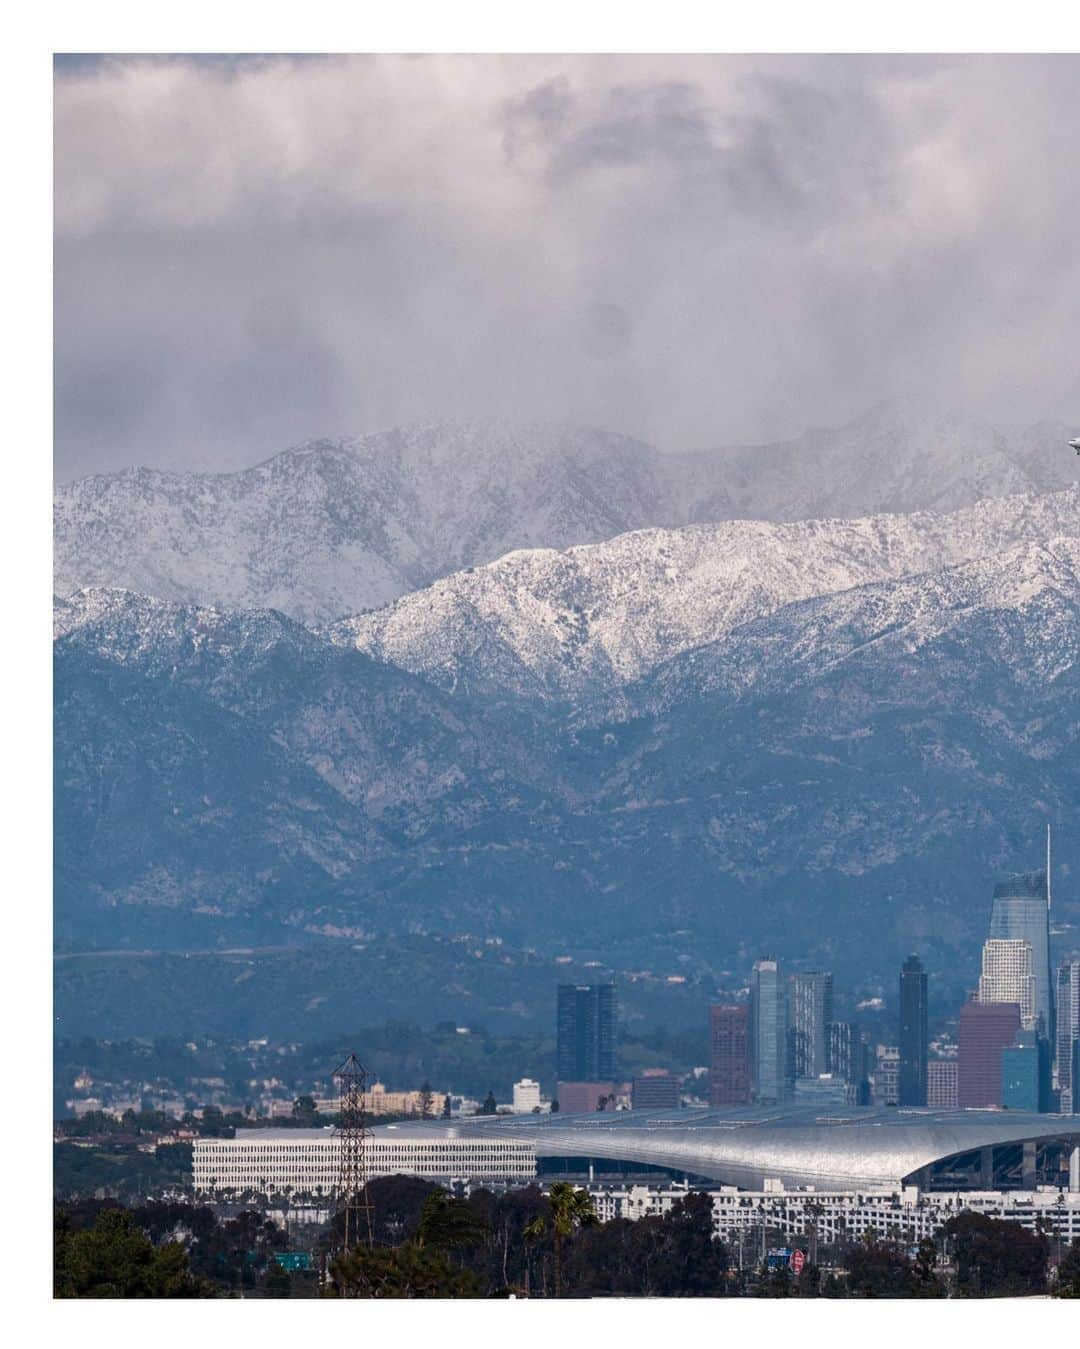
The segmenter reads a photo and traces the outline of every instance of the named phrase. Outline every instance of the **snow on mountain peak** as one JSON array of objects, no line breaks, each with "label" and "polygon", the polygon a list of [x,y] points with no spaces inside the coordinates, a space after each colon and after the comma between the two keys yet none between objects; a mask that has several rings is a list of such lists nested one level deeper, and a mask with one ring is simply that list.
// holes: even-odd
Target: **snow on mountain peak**
[{"label": "snow on mountain peak", "polygon": [[[934,572],[1023,545],[1080,536],[1080,491],[1075,488],[1054,495],[987,501],[947,515],[922,514],[780,524],[752,520],[631,532],[602,543],[568,549],[515,551],[490,564],[457,573],[380,610],[339,621],[327,629],[329,637],[451,688],[501,689],[574,700],[596,689],[615,690],[638,680],[679,653],[705,644],[793,603],[886,580]],[[1022,572],[1008,573],[1018,586]]]},{"label": "snow on mountain peak", "polygon": [[380,606],[450,573],[524,549],[592,544],[632,530],[738,519],[793,520],[958,508],[983,498],[1066,487],[1075,477],[1061,450],[1064,429],[1043,425],[1014,434],[895,406],[878,410],[836,431],[813,431],[788,444],[666,455],[623,435],[565,425],[468,422],[406,426],[344,440],[313,440],[236,474],[205,474],[133,469],[61,485],[55,503],[55,589],[62,595],[89,586],[118,586],[172,600],[244,608],[275,608],[308,623]]}]

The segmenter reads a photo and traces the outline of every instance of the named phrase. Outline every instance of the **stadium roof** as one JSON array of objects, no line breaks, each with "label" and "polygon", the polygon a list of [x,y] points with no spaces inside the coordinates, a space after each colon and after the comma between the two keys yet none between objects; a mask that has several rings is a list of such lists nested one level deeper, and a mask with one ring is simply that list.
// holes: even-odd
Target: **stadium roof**
[{"label": "stadium roof", "polygon": [[1070,1148],[1080,1146],[1080,1116],[1037,1115],[1011,1111],[853,1108],[826,1112],[819,1108],[750,1107],[738,1109],[599,1112],[581,1115],[519,1115],[418,1122],[379,1126],[373,1132],[423,1133],[432,1138],[465,1137],[488,1131],[534,1143],[538,1158],[582,1157],[662,1167],[745,1188],[760,1189],[766,1177],[782,1180],[786,1185],[838,1189],[894,1185],[945,1159],[983,1149],[1033,1142],[1060,1142]]}]

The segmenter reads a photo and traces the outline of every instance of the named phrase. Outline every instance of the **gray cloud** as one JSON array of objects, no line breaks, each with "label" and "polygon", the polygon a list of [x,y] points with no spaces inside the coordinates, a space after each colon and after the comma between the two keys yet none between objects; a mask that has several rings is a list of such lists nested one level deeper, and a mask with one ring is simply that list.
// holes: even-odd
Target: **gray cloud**
[{"label": "gray cloud", "polygon": [[634,433],[671,448],[780,436],[845,417],[897,391],[1006,419],[1076,415],[1080,289],[1077,63],[1073,58],[335,57],[323,58],[70,58],[58,63],[56,83],[56,437],[58,474],[65,476],[132,463],[233,468],[309,436],[357,432],[407,419],[488,416],[580,420]]}]

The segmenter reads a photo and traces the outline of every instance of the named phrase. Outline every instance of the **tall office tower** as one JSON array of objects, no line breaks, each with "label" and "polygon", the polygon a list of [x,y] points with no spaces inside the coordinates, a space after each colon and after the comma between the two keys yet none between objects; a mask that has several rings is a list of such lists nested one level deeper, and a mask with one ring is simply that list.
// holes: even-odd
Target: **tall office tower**
[{"label": "tall office tower", "polygon": [[750,1067],[749,1008],[744,1004],[732,1006],[714,1006],[710,1008],[710,1103],[715,1106],[739,1105],[748,1104],[751,1099],[751,1071]]},{"label": "tall office tower", "polygon": [[817,1077],[830,1071],[826,1028],[833,1016],[833,975],[827,972],[808,972],[791,975],[789,981],[789,1047],[790,1057],[789,1072],[794,1077]]},{"label": "tall office tower", "polygon": [[979,980],[978,999],[979,1003],[1017,1003],[1020,1008],[1021,1025],[1025,1029],[1034,1029],[1036,1022],[1036,980],[1032,970],[1032,945],[1027,939],[1008,939],[992,938],[984,943],[982,958],[982,972]]},{"label": "tall office tower", "polygon": [[898,1104],[902,1106],[925,1106],[927,1102],[928,1014],[927,977],[922,964],[917,956],[911,954],[902,965],[899,984],[899,1000],[900,1014]]},{"label": "tall office tower", "polygon": [[1056,1082],[1062,1093],[1062,1112],[1070,1107],[1077,1114],[1077,1085],[1072,1073],[1073,1044],[1080,1040],[1080,960],[1071,958],[1060,963],[1057,973],[1056,1017],[1057,1021],[1056,1064]]},{"label": "tall office tower", "polygon": [[1020,1027],[1020,1009],[1017,1003],[983,1003],[970,1000],[961,1010],[959,1024],[959,1040],[957,1101],[959,1108],[999,1107],[1002,1103],[1002,1051],[1015,1043]]},{"label": "tall office tower", "polygon": [[1032,953],[1031,971],[1035,979],[1035,1016],[1042,1019],[1042,1033],[1054,1041],[1054,1013],[1049,934],[1049,896],[1047,870],[1005,877],[995,887],[989,937],[993,939],[1023,939],[1030,942]]},{"label": "tall office tower", "polygon": [[827,1026],[828,1058],[831,1073],[843,1079],[853,1089],[854,1104],[868,1104],[869,1093],[868,1045],[856,1026],[849,1022],[832,1022]]},{"label": "tall office tower", "polygon": [[557,1078],[559,1082],[599,1082],[612,1080],[615,1075],[615,1029],[616,1007],[614,984],[605,984],[585,986],[560,984],[558,988],[557,1013]]},{"label": "tall office tower", "polygon": [[751,980],[751,1068],[753,1097],[757,1102],[777,1104],[787,1099],[790,1093],[787,1048],[787,1003],[786,990],[779,964],[775,959],[765,958],[754,963]]}]

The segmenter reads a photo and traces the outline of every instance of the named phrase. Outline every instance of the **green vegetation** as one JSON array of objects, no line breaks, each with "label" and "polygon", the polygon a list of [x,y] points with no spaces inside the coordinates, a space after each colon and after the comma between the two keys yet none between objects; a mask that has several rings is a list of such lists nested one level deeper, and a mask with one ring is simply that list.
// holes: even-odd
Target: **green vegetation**
[{"label": "green vegetation", "polygon": [[302,1287],[312,1296],[317,1289],[313,1275],[288,1273],[274,1258],[288,1247],[287,1235],[255,1211],[241,1211],[233,1217],[220,1217],[211,1208],[178,1202],[157,1202],[128,1209],[111,1200],[81,1200],[58,1207],[54,1214],[54,1287],[57,1298],[208,1298],[222,1296],[287,1296]]},{"label": "green vegetation", "polygon": [[100,1194],[128,1200],[184,1187],[191,1183],[192,1149],[191,1144],[175,1143],[161,1146],[150,1152],[141,1151],[137,1143],[114,1142],[97,1145],[84,1145],[60,1142],[54,1146],[54,1195],[59,1198]]},{"label": "green vegetation", "polygon": [[210,1282],[191,1276],[184,1244],[172,1240],[157,1246],[135,1224],[132,1214],[120,1208],[102,1211],[92,1228],[73,1232],[69,1216],[63,1210],[57,1212],[54,1225],[54,1295],[59,1298],[200,1298],[216,1296],[216,1290]]},{"label": "green vegetation", "polygon": [[[342,1217],[293,1237],[307,1253],[291,1252],[288,1234],[252,1208],[226,1215],[186,1202],[158,1202],[125,1209],[114,1200],[69,1201],[56,1211],[55,1286],[61,1297],[204,1297],[237,1295],[278,1298],[328,1296],[384,1298],[562,1297],[566,1296],[922,1298],[1010,1296],[1046,1293],[1065,1298],[1080,1298],[1080,1240],[1068,1248],[1054,1277],[1048,1277],[1048,1240],[1013,1223],[964,1212],[916,1247],[871,1233],[859,1241],[841,1242],[822,1252],[828,1268],[806,1262],[797,1275],[787,1265],[734,1267],[727,1247],[713,1236],[712,1202],[706,1194],[688,1192],[663,1216],[598,1223],[587,1193],[561,1181],[546,1194],[535,1185],[497,1195],[480,1189],[464,1199],[414,1176],[376,1178],[367,1188],[373,1207],[373,1244],[341,1256]],[[327,1273],[320,1291],[318,1268]]]}]

